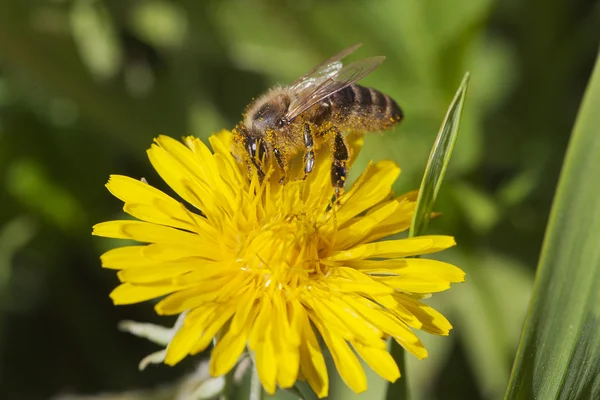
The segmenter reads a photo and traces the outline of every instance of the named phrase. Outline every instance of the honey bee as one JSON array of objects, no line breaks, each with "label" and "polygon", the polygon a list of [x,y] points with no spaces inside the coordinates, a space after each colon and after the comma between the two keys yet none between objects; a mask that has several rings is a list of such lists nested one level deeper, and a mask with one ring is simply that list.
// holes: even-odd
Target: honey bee
[{"label": "honey bee", "polygon": [[341,60],[360,47],[360,43],[344,50],[325,61],[288,86],[279,86],[271,89],[248,106],[241,121],[234,130],[234,142],[238,152],[245,160],[250,172],[255,168],[260,178],[265,178],[265,164],[274,159],[282,173],[282,184],[288,178],[291,157],[303,151],[303,164],[304,178],[313,171],[315,160],[315,150],[323,146],[328,147],[332,153],[331,180],[337,196],[345,184],[350,151],[346,138],[342,133],[349,131],[362,133],[386,130],[403,120],[403,114],[397,103],[388,96],[374,89],[354,84],[375,69],[385,60],[383,56],[369,58],[356,61],[344,66]]}]

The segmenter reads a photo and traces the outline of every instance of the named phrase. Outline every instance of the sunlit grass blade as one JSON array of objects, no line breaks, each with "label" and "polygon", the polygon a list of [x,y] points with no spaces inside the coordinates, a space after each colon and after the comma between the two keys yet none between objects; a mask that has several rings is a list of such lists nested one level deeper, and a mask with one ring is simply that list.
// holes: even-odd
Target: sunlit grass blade
[{"label": "sunlit grass blade", "polygon": [[538,268],[534,290],[506,395],[506,399],[600,399],[600,179],[600,58],[598,58],[574,128],[556,193]]},{"label": "sunlit grass blade", "polygon": [[410,236],[416,236],[424,233],[429,222],[434,203],[442,183],[452,152],[459,130],[461,116],[470,76],[467,71],[458,90],[447,112],[430,154],[429,159],[423,177],[419,191],[416,210],[413,219],[410,230]]},{"label": "sunlit grass blade", "polygon": [[[430,154],[419,191],[416,210],[414,214],[409,234],[410,238],[424,233],[427,227],[435,201],[446,171],[459,130],[461,116],[470,76],[467,71],[448,109]],[[408,399],[406,373],[404,359],[404,351],[396,342],[392,340],[390,352],[402,372],[403,376],[394,383],[388,385],[386,400]]]}]

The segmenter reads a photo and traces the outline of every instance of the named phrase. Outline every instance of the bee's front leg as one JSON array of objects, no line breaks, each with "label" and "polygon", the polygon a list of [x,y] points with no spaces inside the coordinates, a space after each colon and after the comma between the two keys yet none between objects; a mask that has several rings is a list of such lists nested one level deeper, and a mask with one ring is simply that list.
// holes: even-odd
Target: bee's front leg
[{"label": "bee's front leg", "polygon": [[334,134],[332,150],[333,152],[333,159],[331,171],[331,182],[335,189],[336,199],[340,194],[340,190],[344,188],[347,176],[347,163],[349,159],[349,149],[344,137],[335,126],[333,128]]},{"label": "bee's front leg", "polygon": [[279,148],[274,146],[273,149],[273,153],[276,161],[283,175],[279,182],[280,184],[284,184],[286,182],[288,174],[288,164],[286,158],[279,149]]},{"label": "bee's front leg", "polygon": [[267,149],[264,141],[249,135],[246,139],[246,143],[245,147],[251,163],[256,168],[258,176],[261,181],[265,178],[265,174],[262,168],[266,160],[267,154]]},{"label": "bee's front leg", "polygon": [[305,124],[303,137],[304,141],[305,149],[303,160],[304,164],[304,175],[303,179],[306,179],[307,175],[312,172],[314,165],[315,158],[314,149],[314,144],[313,137],[311,131],[309,123]]}]

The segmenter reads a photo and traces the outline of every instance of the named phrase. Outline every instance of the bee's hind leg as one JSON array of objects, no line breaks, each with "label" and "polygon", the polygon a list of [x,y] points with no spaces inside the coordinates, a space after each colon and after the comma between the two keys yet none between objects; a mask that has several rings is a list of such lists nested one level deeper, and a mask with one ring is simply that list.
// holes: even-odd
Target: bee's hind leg
[{"label": "bee's hind leg", "polygon": [[332,128],[334,135],[332,146],[333,154],[333,160],[331,170],[331,182],[335,189],[336,198],[339,197],[341,189],[343,189],[345,185],[347,177],[347,163],[349,159],[349,148],[344,137],[335,126]]},{"label": "bee's hind leg", "polygon": [[305,151],[303,159],[304,169],[304,175],[303,179],[307,179],[306,178],[310,172],[311,173],[313,169],[315,160],[314,146],[314,142],[313,138],[309,124],[305,124],[305,127],[303,137],[305,147]]}]

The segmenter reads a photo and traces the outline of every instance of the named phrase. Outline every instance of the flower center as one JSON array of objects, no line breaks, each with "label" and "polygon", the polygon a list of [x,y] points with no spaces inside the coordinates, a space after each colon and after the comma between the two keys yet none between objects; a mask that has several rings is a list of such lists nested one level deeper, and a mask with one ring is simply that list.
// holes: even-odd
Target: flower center
[{"label": "flower center", "polygon": [[323,244],[323,238],[319,231],[316,221],[305,213],[299,213],[286,215],[267,223],[246,239],[246,243],[241,250],[239,262],[243,264],[242,268],[260,278],[265,287],[271,287],[282,290],[293,290],[308,285],[314,280],[326,273],[326,267],[319,262],[319,251]]}]

